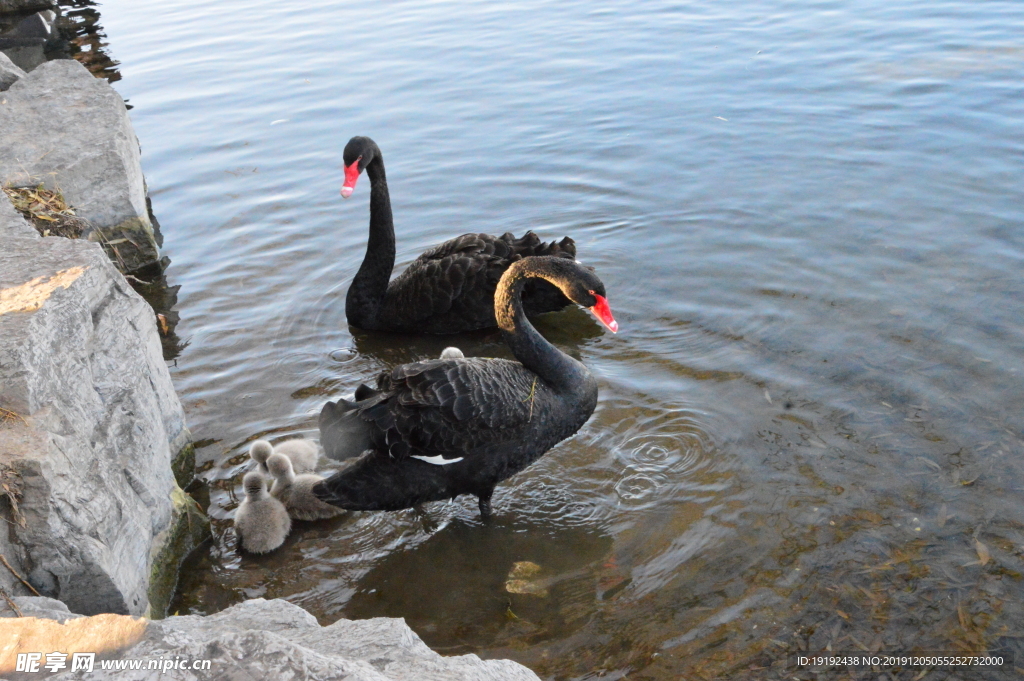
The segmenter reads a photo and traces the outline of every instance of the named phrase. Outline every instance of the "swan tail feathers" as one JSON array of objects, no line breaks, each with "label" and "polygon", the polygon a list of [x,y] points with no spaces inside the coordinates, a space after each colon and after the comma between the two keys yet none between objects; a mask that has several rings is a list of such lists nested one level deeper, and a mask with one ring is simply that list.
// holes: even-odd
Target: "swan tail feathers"
[{"label": "swan tail feathers", "polygon": [[359,406],[355,403],[342,399],[335,402],[327,402],[322,409],[318,421],[322,445],[327,457],[336,460],[344,460],[358,456],[371,445],[372,424],[359,417]]},{"label": "swan tail feathers", "polygon": [[364,383],[361,383],[356,389],[354,395],[354,401],[358,402],[367,399],[376,395],[378,392]]}]

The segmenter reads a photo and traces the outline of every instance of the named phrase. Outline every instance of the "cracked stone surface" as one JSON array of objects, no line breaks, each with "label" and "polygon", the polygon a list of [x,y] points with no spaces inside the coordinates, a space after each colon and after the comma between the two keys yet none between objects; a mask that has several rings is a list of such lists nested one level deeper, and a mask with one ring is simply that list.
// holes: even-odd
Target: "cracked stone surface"
[{"label": "cracked stone surface", "polygon": [[[177,616],[148,623],[141,636],[124,626],[128,640],[116,651],[107,655],[110,659],[135,660],[211,660],[208,672],[188,669],[100,671],[97,663],[93,672],[66,672],[48,677],[52,679],[94,679],[115,681],[226,679],[269,679],[327,681],[540,681],[528,668],[508,660],[483,660],[474,654],[444,657],[429,649],[402,619],[340,620],[322,628],[310,613],[284,600],[252,599],[210,616]],[[16,601],[27,616],[67,621],[75,617],[59,604],[43,599],[19,597]],[[72,622],[83,632],[88,630],[88,622]],[[0,673],[4,673],[5,658],[0,648]],[[31,645],[21,632],[24,646]]]},{"label": "cracked stone surface", "polygon": [[44,185],[48,189],[61,191],[67,203],[93,226],[84,237],[101,243],[122,271],[134,271],[159,262],[157,239],[146,202],[146,187],[141,168],[139,144],[121,96],[104,80],[95,78],[79,63],[73,60],[55,60],[44,63],[15,81],[0,97],[0,183],[15,187]]},{"label": "cracked stone surface", "polygon": [[[0,422],[0,481],[14,493],[0,492],[0,515],[9,531],[0,542],[5,557],[42,595],[62,600],[76,613],[162,614],[175,580],[158,579],[176,569],[186,550],[200,541],[205,522],[194,501],[182,493],[171,469],[175,458],[191,442],[183,411],[164,361],[153,311],[109,261],[97,243],[27,234],[14,221],[12,229],[0,228],[0,407],[11,412]],[[0,581],[12,594],[30,593],[3,568]],[[0,200],[0,226],[6,214]]]}]

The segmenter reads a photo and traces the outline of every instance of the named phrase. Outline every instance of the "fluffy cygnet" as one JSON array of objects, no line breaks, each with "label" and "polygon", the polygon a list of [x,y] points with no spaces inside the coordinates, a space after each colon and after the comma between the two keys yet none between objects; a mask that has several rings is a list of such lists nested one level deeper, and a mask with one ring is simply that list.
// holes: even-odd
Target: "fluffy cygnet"
[{"label": "fluffy cygnet", "polygon": [[442,352],[439,359],[451,359],[464,358],[464,354],[459,348],[453,347],[446,347]]},{"label": "fluffy cygnet", "polygon": [[318,449],[316,444],[306,439],[293,439],[280,443],[275,447],[265,440],[257,440],[252,443],[249,453],[250,457],[257,465],[257,471],[265,477],[272,480],[272,476],[267,467],[267,460],[274,453],[279,453],[287,456],[292,463],[293,469],[298,474],[311,473],[315,471],[318,458]]},{"label": "fluffy cygnet", "polygon": [[319,455],[318,447],[314,442],[307,439],[300,438],[285,441],[278,444],[274,447],[274,452],[286,455],[290,460],[296,474],[314,473],[317,466]]},{"label": "fluffy cygnet", "polygon": [[282,454],[274,452],[267,460],[267,466],[274,479],[270,494],[280,500],[293,518],[303,520],[315,520],[333,517],[342,513],[343,509],[319,500],[311,491],[312,486],[324,479],[320,476],[313,474],[295,474],[291,460]]},{"label": "fluffy cygnet", "polygon": [[263,477],[257,471],[250,471],[243,477],[243,486],[245,493],[245,498],[236,510],[234,523],[242,548],[251,553],[267,553],[281,546],[290,531],[291,519],[283,503],[269,494],[264,483]]},{"label": "fluffy cygnet", "polygon": [[249,456],[256,464],[256,471],[266,477],[271,476],[266,464],[269,457],[273,452],[273,447],[267,440],[256,440],[250,445]]}]

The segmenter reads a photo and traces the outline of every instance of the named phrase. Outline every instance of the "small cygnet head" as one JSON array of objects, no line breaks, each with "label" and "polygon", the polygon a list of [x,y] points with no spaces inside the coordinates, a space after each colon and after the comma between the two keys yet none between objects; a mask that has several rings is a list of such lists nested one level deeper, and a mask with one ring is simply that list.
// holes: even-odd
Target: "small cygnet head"
[{"label": "small cygnet head", "polygon": [[267,465],[267,461],[273,452],[273,447],[267,440],[257,440],[252,443],[249,452],[250,458],[259,464],[265,466]]},{"label": "small cygnet head", "polygon": [[246,495],[249,499],[255,501],[260,499],[266,492],[266,487],[262,476],[257,471],[249,471],[243,478],[243,488]]},{"label": "small cygnet head", "polygon": [[283,454],[277,453],[273,453],[267,460],[267,465],[268,469],[275,479],[289,480],[294,478],[294,472],[291,461],[288,457]]},{"label": "small cygnet head", "polygon": [[445,360],[449,359],[453,359],[464,358],[464,354],[459,348],[453,347],[446,347],[442,352],[439,358]]}]

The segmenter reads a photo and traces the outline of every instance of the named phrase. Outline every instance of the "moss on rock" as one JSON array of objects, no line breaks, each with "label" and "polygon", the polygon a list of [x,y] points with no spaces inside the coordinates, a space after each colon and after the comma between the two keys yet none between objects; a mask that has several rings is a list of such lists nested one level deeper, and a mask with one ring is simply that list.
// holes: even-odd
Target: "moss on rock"
[{"label": "moss on rock", "polygon": [[197,503],[179,487],[172,492],[173,512],[174,516],[169,527],[154,538],[151,559],[151,569],[148,594],[149,606],[148,616],[154,619],[161,619],[165,617],[177,583],[180,565],[189,553],[210,536],[210,522]]},{"label": "moss on rock", "polygon": [[172,472],[178,485],[182,489],[186,489],[193,480],[195,476],[195,447],[191,441],[181,447],[171,462],[171,466]]}]

